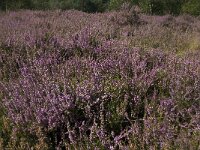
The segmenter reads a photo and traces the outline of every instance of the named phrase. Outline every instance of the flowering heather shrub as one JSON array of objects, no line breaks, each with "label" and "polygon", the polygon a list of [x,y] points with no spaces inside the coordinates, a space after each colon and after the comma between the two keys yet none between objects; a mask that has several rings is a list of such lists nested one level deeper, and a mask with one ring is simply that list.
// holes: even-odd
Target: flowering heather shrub
[{"label": "flowering heather shrub", "polygon": [[[94,14],[88,15],[84,13],[74,11],[60,12],[29,12],[17,12],[24,16],[24,22],[29,22],[25,14],[35,17],[33,24],[28,27],[22,23],[22,18],[13,12],[8,13],[6,18],[0,18],[0,27],[6,28],[2,21],[10,24],[18,22],[18,28],[7,29],[3,34],[11,32],[6,39],[1,36],[2,40],[0,44],[0,65],[4,68],[0,71],[1,83],[0,103],[5,108],[1,108],[4,117],[9,118],[11,129],[4,129],[2,133],[9,133],[6,140],[0,141],[5,148],[26,149],[30,148],[43,149],[71,149],[75,148],[90,149],[171,149],[199,149],[200,111],[199,107],[200,95],[200,54],[196,49],[181,55],[177,55],[170,46],[176,45],[179,49],[178,43],[169,43],[166,47],[167,41],[160,43],[170,37],[182,41],[186,40],[186,35],[199,35],[198,31],[190,30],[182,34],[177,26],[164,26],[169,19],[162,19],[157,25],[154,21],[161,18],[140,16],[147,23],[137,27],[129,25],[125,25],[130,34],[123,34],[125,27],[113,23],[118,30],[118,37],[112,36],[109,18],[103,14]],[[156,37],[161,37],[167,33],[163,39],[153,39],[153,43],[147,43],[152,48],[142,45],[143,40],[151,36],[155,37],[155,32],[159,32]],[[22,35],[18,38],[12,38],[11,34]],[[161,45],[154,47],[156,42]],[[161,49],[168,48],[167,52]],[[76,26],[71,25],[77,21]],[[136,42],[141,40],[140,44]]]}]

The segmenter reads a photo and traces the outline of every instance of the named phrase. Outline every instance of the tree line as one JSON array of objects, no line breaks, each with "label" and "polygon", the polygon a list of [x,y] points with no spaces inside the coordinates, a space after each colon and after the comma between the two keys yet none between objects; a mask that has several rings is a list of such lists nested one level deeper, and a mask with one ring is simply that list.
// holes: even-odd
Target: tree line
[{"label": "tree line", "polygon": [[26,9],[39,10],[60,9],[64,10],[71,9],[75,9],[87,12],[102,12],[110,10],[115,10],[120,9],[123,3],[128,3],[131,5],[137,5],[141,8],[142,12],[148,13],[149,14],[162,15],[167,14],[178,15],[183,13],[187,13],[193,15],[200,15],[200,0],[1,0],[0,3],[0,9],[5,11],[8,10]]}]

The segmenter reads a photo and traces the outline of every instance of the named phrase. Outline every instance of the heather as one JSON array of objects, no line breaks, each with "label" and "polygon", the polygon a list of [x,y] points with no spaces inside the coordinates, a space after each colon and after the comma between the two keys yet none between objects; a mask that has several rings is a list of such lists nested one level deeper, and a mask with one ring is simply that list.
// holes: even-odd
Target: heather
[{"label": "heather", "polygon": [[200,97],[200,35],[200,18],[184,15],[175,17],[170,15],[160,16],[150,16],[138,13],[133,8],[116,12],[90,14],[74,10],[64,11],[24,11],[0,13],[0,83],[1,87],[0,104],[0,143],[1,149],[123,149],[199,149],[200,125],[200,109],[199,105]]}]

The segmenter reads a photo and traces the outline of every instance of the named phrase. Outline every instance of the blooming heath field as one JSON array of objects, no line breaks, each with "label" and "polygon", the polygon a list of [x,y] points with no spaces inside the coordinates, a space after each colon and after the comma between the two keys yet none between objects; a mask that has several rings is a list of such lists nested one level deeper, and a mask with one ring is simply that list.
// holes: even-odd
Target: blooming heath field
[{"label": "blooming heath field", "polygon": [[200,18],[184,15],[175,17],[170,15],[160,16],[150,16],[138,13],[133,9],[128,9],[117,12],[110,12],[90,14],[74,10],[62,11],[32,11],[0,12],[0,149],[27,150],[59,150],[72,149],[83,150],[87,149],[112,150],[169,150],[200,150]]}]

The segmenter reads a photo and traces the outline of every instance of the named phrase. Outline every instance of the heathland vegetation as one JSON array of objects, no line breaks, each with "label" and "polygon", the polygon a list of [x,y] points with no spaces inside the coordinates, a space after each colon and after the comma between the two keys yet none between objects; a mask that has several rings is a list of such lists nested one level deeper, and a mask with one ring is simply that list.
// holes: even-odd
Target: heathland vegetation
[{"label": "heathland vegetation", "polygon": [[[122,150],[126,149],[141,150],[155,149],[162,150],[172,150],[176,149],[185,150],[199,150],[200,146],[200,18],[186,14],[175,16],[185,10],[191,11],[189,7],[190,2],[186,0],[180,11],[161,11],[169,14],[161,16],[153,15],[159,11],[140,6],[135,6],[125,3],[119,7],[117,1],[109,1],[109,8],[115,8],[112,12],[96,13],[88,13],[76,10],[49,10],[23,10],[11,11],[12,9],[19,8],[43,9],[41,2],[32,0],[35,4],[18,1],[14,4],[7,0],[6,5],[0,5],[2,9],[7,10],[0,13],[0,149],[26,150],[31,149],[37,150],[72,149],[99,149]],[[46,4],[50,7],[49,0]],[[150,14],[144,14],[145,10]]]}]

